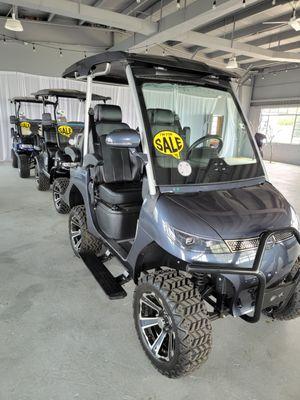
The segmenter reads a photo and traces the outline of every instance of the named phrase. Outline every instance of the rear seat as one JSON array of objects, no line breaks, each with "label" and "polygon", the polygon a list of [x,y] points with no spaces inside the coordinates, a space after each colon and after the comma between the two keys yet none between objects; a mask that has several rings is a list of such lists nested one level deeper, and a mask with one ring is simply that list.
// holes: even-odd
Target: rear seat
[{"label": "rear seat", "polygon": [[122,122],[122,113],[120,107],[115,105],[102,105],[96,105],[94,111],[95,129],[98,137],[100,146],[94,145],[95,151],[100,152],[103,159],[103,166],[99,167],[99,198],[106,203],[113,205],[131,203],[142,203],[141,167],[140,162],[127,148],[119,149],[111,147],[106,144],[106,135],[118,129],[130,128],[127,124]]}]

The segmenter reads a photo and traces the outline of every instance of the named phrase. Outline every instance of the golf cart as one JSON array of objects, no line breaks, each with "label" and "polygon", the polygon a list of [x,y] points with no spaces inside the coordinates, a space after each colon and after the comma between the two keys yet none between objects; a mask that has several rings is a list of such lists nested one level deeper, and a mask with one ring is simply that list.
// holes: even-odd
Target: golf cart
[{"label": "golf cart", "polygon": [[[232,75],[192,60],[119,52],[107,52],[81,60],[64,71],[64,77],[87,80],[87,94],[83,151],[78,155],[78,149],[70,147],[68,151],[74,161],[81,157],[81,164],[71,170],[69,185],[63,197],[71,209],[69,216],[69,231],[71,245],[76,256],[80,256],[99,284],[110,299],[120,299],[127,295],[123,284],[133,279],[136,284],[133,302],[134,318],[137,335],[146,354],[158,370],[169,377],[178,377],[192,371],[206,360],[212,347],[212,321],[229,314],[251,323],[259,321],[262,312],[275,319],[291,319],[300,315],[299,258],[300,248],[299,222],[294,210],[280,193],[268,182],[257,146],[249,130],[247,122],[230,84]],[[137,118],[130,126],[124,122],[120,105],[96,105],[94,109],[95,130],[91,130],[88,115],[92,80],[97,82],[122,85],[129,85]],[[117,276],[110,271],[107,260],[115,256],[124,268],[124,273]]]},{"label": "golf cart", "polygon": [[21,178],[28,178],[30,175],[30,169],[34,168],[35,164],[35,157],[38,153],[39,149],[37,145],[39,132],[41,124],[41,120],[37,119],[30,119],[26,117],[22,108],[26,104],[31,104],[43,105],[42,101],[33,97],[14,97],[9,101],[14,104],[15,114],[10,116],[10,123],[15,127],[11,127],[12,147],[11,151],[12,161],[12,168],[19,168],[19,174]]},{"label": "golf cart", "polygon": [[[61,201],[61,195],[65,190],[69,182],[70,168],[76,164],[72,163],[69,155],[64,151],[69,142],[78,146],[80,145],[80,139],[84,126],[83,122],[75,121],[67,121],[62,111],[58,111],[58,107],[61,99],[75,99],[82,102],[85,102],[86,93],[78,90],[58,89],[45,89],[34,93],[34,96],[46,103],[50,97],[54,100],[53,105],[53,116],[49,113],[44,113],[42,117],[42,128],[41,151],[37,158],[36,167],[36,180],[38,190],[44,191],[49,189],[53,182],[53,198],[55,209],[60,213],[67,213],[69,210],[66,204]],[[109,98],[94,94],[91,100],[105,103]]]}]

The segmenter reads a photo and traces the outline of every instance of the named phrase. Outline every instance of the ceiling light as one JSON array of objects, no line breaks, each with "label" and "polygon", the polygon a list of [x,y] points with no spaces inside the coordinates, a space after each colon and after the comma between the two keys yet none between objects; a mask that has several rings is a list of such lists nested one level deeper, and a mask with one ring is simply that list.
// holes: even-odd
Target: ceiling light
[{"label": "ceiling light", "polygon": [[12,18],[7,18],[5,25],[5,28],[9,30],[14,31],[20,32],[23,31],[23,27],[20,20],[16,19],[15,13],[13,11],[12,16]]},{"label": "ceiling light", "polygon": [[288,23],[295,31],[300,31],[300,18],[296,18],[296,16],[292,17]]},{"label": "ceiling light", "polygon": [[233,57],[231,57],[228,62],[226,66],[227,69],[237,69],[239,67],[235,56]]}]

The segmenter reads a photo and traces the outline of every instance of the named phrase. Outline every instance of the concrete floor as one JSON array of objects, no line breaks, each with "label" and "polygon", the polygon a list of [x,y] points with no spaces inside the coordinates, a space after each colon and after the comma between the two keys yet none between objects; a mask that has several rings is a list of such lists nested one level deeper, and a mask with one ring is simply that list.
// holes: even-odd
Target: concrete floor
[{"label": "concrete floor", "polygon": [[[37,192],[33,179],[21,180],[10,165],[1,164],[0,170],[0,400],[70,400],[75,399],[90,400],[109,399],[178,400],[206,399],[271,400],[300,400],[300,320],[283,323],[262,319],[258,324],[250,325],[239,319],[228,318],[214,322],[214,346],[208,362],[190,376],[177,380],[170,380],[158,374],[151,366],[138,343],[133,325],[131,301],[133,285],[127,285],[128,295],[126,299],[112,302],[108,300],[81,261],[72,255],[67,232],[67,217],[56,214],[53,208],[50,192]],[[299,197],[300,167],[273,164],[267,165],[271,179],[293,204],[300,214],[300,202]]]}]

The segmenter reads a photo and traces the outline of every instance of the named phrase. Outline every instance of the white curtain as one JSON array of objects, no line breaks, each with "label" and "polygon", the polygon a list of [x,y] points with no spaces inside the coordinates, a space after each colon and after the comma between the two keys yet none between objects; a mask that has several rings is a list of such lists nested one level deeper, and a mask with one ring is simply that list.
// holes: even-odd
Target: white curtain
[{"label": "white curtain", "polygon": [[[186,94],[183,87],[177,88],[172,85],[167,84],[163,85],[160,84],[153,90],[145,88],[146,108],[159,108],[172,110],[178,115],[182,127],[190,127],[191,131],[191,144],[200,137],[205,136],[209,117],[213,112],[216,106],[217,98],[213,97],[205,96],[205,88],[202,88],[201,96],[200,98],[199,93],[192,94],[190,86],[187,90]],[[199,126],[202,131],[199,133]]]},{"label": "white curtain", "polygon": [[[64,88],[81,90],[85,91],[86,83],[60,78],[39,76],[15,72],[0,72],[0,161],[7,160],[11,158],[10,150],[11,144],[9,116],[14,114],[14,106],[8,100],[17,96],[27,96],[41,89],[54,88]],[[123,117],[123,121],[133,128],[137,128],[137,122],[133,100],[128,87],[121,87],[110,85],[95,84],[93,86],[93,92],[101,95],[108,96],[112,98],[111,104],[115,104],[121,106]],[[59,109],[63,110],[68,120],[83,120],[84,110],[84,104],[75,100],[64,100],[62,99],[59,104]],[[41,118],[42,109],[37,105],[25,105],[22,109],[28,118]]]},{"label": "white curtain", "polygon": [[223,147],[219,156],[229,158],[242,156],[253,158],[253,151],[247,136],[246,129],[233,99],[229,93],[203,87],[179,86],[168,84],[145,84],[144,91],[147,108],[164,108],[174,111],[178,116],[182,127],[190,127],[191,135],[189,145],[209,133],[209,127],[212,115],[221,116],[224,118],[222,133]]}]

